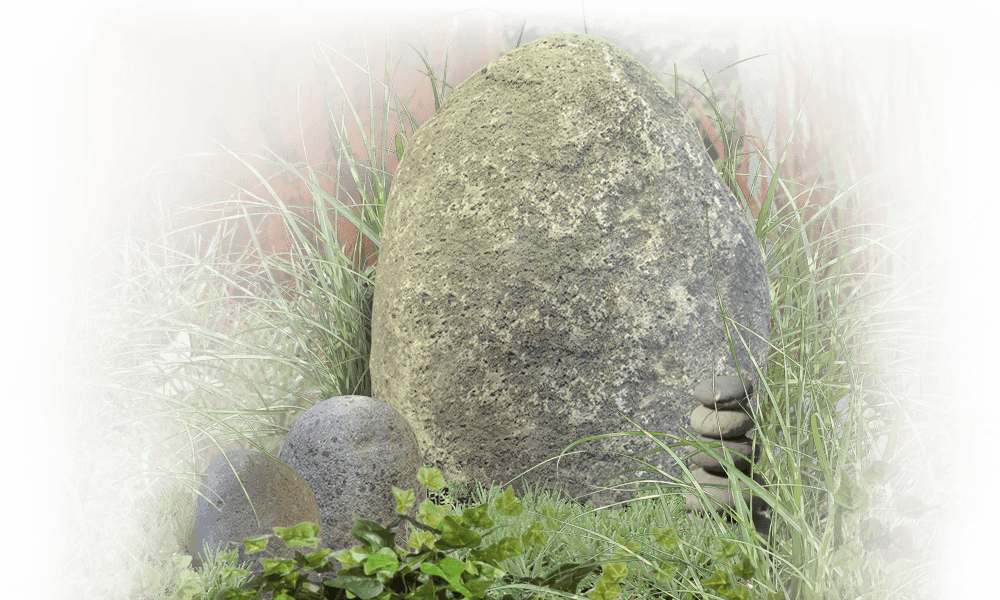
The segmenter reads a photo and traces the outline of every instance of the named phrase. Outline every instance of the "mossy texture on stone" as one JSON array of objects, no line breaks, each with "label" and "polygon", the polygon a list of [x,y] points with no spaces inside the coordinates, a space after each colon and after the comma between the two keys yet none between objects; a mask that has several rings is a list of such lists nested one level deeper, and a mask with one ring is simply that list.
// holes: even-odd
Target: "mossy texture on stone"
[{"label": "mossy texture on stone", "polygon": [[[637,430],[618,415],[618,409],[648,430],[685,436],[693,385],[715,375],[737,375],[726,332],[732,334],[742,375],[754,383],[766,364],[770,301],[762,252],[746,214],[715,171],[695,127],[671,95],[640,63],[599,37],[556,33],[514,50],[480,70],[454,90],[438,112],[415,132],[399,165],[387,203],[373,309],[371,358],[372,394],[398,410],[411,423],[427,461],[451,478],[463,472],[484,485],[503,484],[586,436]],[[564,457],[532,472],[525,479],[556,482],[573,496],[594,491],[607,477],[638,465],[603,449],[638,457],[655,447],[647,437],[629,436],[584,443],[571,449],[588,453]],[[644,458],[676,478],[683,472],[669,454],[662,452]],[[597,505],[624,498],[620,492],[593,495]],[[732,321],[721,318],[719,296]]]}]

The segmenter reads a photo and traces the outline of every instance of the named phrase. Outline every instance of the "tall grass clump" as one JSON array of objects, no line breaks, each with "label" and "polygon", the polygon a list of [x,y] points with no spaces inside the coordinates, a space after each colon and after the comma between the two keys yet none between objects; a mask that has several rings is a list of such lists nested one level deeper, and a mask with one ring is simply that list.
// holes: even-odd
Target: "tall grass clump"
[{"label": "tall grass clump", "polygon": [[[377,287],[377,257],[391,176],[384,163],[387,153],[402,154],[418,125],[392,90],[388,60],[378,92],[384,102],[378,131],[373,117],[366,125],[347,99],[367,150],[367,165],[351,155],[345,121],[327,96],[330,118],[352,181],[346,182],[312,167],[276,156],[230,155],[260,183],[197,209],[214,215],[195,224],[177,225],[169,209],[162,209],[160,238],[149,242],[122,237],[103,251],[104,277],[82,280],[81,325],[73,352],[79,402],[77,480],[68,483],[77,516],[70,555],[76,573],[67,592],[76,597],[175,599],[212,598],[216,590],[243,581],[234,564],[220,553],[195,570],[186,544],[191,532],[198,479],[218,452],[253,447],[275,456],[295,417],[317,401],[334,396],[372,393],[368,368],[372,299]],[[894,388],[907,372],[887,373],[883,355],[893,330],[878,319],[907,301],[896,280],[878,266],[912,232],[848,221],[845,208],[865,185],[848,178],[825,184],[826,204],[808,204],[819,187],[782,176],[792,139],[777,149],[750,127],[736,97],[724,106],[709,82],[697,85],[674,72],[662,78],[699,126],[719,172],[753,222],[771,276],[772,316],[769,363],[755,366],[761,385],[756,434],[763,453],[753,468],[768,481],[763,488],[722,457],[734,486],[740,481],[768,503],[774,528],[762,538],[744,505],[725,520],[714,513],[698,528],[686,523],[683,494],[703,494],[690,479],[669,484],[644,479],[634,499],[623,506],[598,509],[537,492],[523,499],[526,513],[507,527],[519,536],[541,518],[553,542],[510,562],[504,584],[514,587],[546,566],[616,554],[630,570],[620,584],[622,598],[927,598],[928,550],[936,541],[934,529],[919,528],[916,519],[940,501],[898,464],[908,451],[898,440],[909,424],[906,410],[922,410],[919,390]],[[312,194],[310,205],[287,205],[269,182],[282,173],[300,179]],[[441,503],[491,503],[504,489],[464,491],[453,481]],[[263,227],[276,218],[292,240],[287,252],[271,253],[260,244]],[[697,450],[716,452],[695,441],[636,431],[655,439],[680,460]],[[679,543],[669,553],[648,542],[651,526],[672,528]],[[357,232],[355,248],[341,247],[338,218],[346,219]],[[424,58],[438,109],[447,88]],[[324,45],[317,44],[316,66],[321,78],[332,66]],[[407,119],[390,132],[390,109]],[[357,203],[341,200],[356,189]]]}]

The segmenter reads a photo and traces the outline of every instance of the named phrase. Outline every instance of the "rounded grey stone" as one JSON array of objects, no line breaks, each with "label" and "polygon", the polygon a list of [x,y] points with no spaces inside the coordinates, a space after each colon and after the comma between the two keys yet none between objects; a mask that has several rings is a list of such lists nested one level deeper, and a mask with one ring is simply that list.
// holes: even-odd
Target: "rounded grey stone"
[{"label": "rounded grey stone", "polygon": [[[392,488],[414,491],[415,499],[407,514],[416,518],[418,505],[426,498],[426,489],[417,481],[417,474],[423,464],[418,443],[411,427],[399,413],[386,403],[367,396],[339,396],[318,402],[297,417],[283,443],[279,457],[297,470],[309,484],[315,494],[322,520],[326,547],[337,551],[364,544],[349,533],[355,524],[355,515],[387,527],[399,517]],[[403,539],[401,525],[395,529],[397,546],[405,548],[408,540]],[[340,569],[340,563],[331,557],[331,562]]]},{"label": "rounded grey stone", "polygon": [[[731,491],[729,479],[725,476],[721,476],[710,473],[700,468],[691,470],[691,474],[702,488],[713,505],[711,508],[721,515],[725,512],[725,506],[735,510],[735,501]],[[738,484],[738,489],[747,491],[741,491],[741,496],[748,507],[753,511],[763,511],[766,505],[762,498],[752,495],[749,490],[749,486],[741,481]],[[697,494],[685,494],[685,507],[687,512],[706,512]],[[761,476],[755,473],[752,478],[756,484],[763,486],[765,482]]]},{"label": "rounded grey stone", "polygon": [[[754,364],[767,364],[770,295],[761,247],[747,214],[718,175],[689,116],[646,68],[620,49],[599,38],[580,34],[553,34],[529,43],[492,62],[455,88],[438,112],[414,133],[397,170],[387,202],[372,314],[370,366],[373,395],[397,409],[411,424],[427,460],[452,480],[465,475],[484,486],[512,484],[518,494],[536,482],[557,484],[574,497],[590,496],[597,506],[628,500],[628,492],[602,489],[631,481],[638,456],[672,477],[682,476],[679,463],[645,436],[602,437],[576,445],[556,461],[567,447],[583,438],[643,429],[681,436],[687,426],[690,391],[697,381],[755,371]],[[733,321],[723,320],[719,300]],[[729,337],[738,348],[734,362]]]},{"label": "rounded grey stone", "polygon": [[[264,550],[247,556],[243,540],[248,537],[274,533],[273,527],[291,527],[306,521],[321,525],[319,534],[322,547],[323,533],[319,506],[310,487],[303,477],[289,465],[254,449],[235,449],[219,455],[213,460],[200,484],[195,513],[195,523],[189,544],[195,566],[200,566],[207,557],[203,556],[203,545],[207,544],[211,553],[239,549],[237,565],[252,559],[251,574],[263,572],[259,558],[294,558],[294,549],[289,549],[280,537],[270,538]],[[311,548],[302,548],[301,552],[312,552]]]},{"label": "rounded grey stone", "polygon": [[736,438],[744,435],[754,427],[752,416],[743,410],[713,410],[700,405],[691,410],[690,423],[693,430],[698,434],[717,439],[727,439]]},{"label": "rounded grey stone", "polygon": [[739,377],[729,376],[720,376],[700,382],[693,390],[693,395],[700,403],[709,408],[718,409],[727,409],[734,408],[738,405],[747,406],[754,390],[753,383],[748,381],[744,384]]},{"label": "rounded grey stone", "polygon": [[[755,461],[760,456],[760,447],[755,445],[752,439],[742,436],[731,439],[721,439],[698,435],[699,440],[708,443],[720,443],[730,450],[734,466],[742,472],[748,473],[751,467],[750,459],[752,453]],[[718,460],[703,452],[699,452],[690,458],[690,462],[696,467],[700,467],[712,474],[726,475],[726,471]],[[720,446],[713,449],[721,456],[723,451]]]}]

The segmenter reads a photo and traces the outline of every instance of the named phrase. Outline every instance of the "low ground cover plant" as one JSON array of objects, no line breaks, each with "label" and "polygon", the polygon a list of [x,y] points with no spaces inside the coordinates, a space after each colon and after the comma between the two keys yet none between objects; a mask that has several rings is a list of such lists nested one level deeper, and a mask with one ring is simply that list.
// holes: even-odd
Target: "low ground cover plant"
[{"label": "low ground cover plant", "polygon": [[[928,548],[935,544],[935,530],[917,521],[941,502],[914,474],[898,467],[897,458],[914,450],[899,441],[924,399],[913,386],[899,388],[912,368],[884,358],[892,345],[876,321],[906,296],[893,277],[876,270],[856,270],[859,254],[888,251],[906,231],[875,235],[838,212],[859,187],[840,181],[824,206],[799,206],[817,188],[781,176],[789,147],[770,149],[731,117],[739,113],[738,102],[723,107],[710,87],[674,75],[669,85],[689,109],[714,153],[716,167],[754,223],[772,278],[772,351],[767,365],[759,365],[761,404],[754,416],[763,454],[753,468],[768,481],[764,487],[738,472],[724,455],[734,487],[740,480],[770,505],[774,526],[770,542],[759,537],[744,506],[730,516],[732,529],[713,513],[704,527],[684,526],[683,494],[704,494],[689,482],[666,485],[636,478],[635,499],[620,509],[595,507],[544,493],[506,500],[504,487],[459,491],[459,483],[446,484],[450,496],[431,495],[452,511],[451,529],[495,520],[494,539],[521,539],[523,553],[504,555],[503,574],[485,594],[499,600],[506,594],[601,598],[930,598]],[[390,105],[401,103],[384,83],[381,145],[376,145],[373,114],[366,165],[353,161],[345,130],[335,129],[361,201],[351,208],[321,185],[330,175],[278,158],[232,156],[261,179],[261,190],[243,189],[219,206],[211,236],[202,227],[177,228],[165,217],[162,238],[155,245],[125,240],[113,249],[121,263],[104,288],[83,280],[85,325],[75,349],[81,425],[80,456],[103,457],[82,465],[94,475],[67,484],[77,510],[77,531],[70,558],[86,565],[90,584],[68,590],[75,597],[174,599],[212,598],[247,584],[245,565],[231,564],[235,555],[217,551],[196,571],[187,548],[198,478],[216,452],[249,447],[275,454],[295,417],[318,400],[341,395],[372,393],[366,365],[378,261],[369,266],[361,250],[364,238],[379,246],[390,174],[384,167],[388,151],[402,156],[417,123],[388,132]],[[278,216],[294,242],[287,255],[269,256],[251,235],[249,248],[233,243],[237,224],[257,232],[263,216]],[[313,195],[310,211],[288,206],[267,187],[261,164],[301,179]],[[369,547],[362,560],[385,560],[373,573],[389,573],[403,557],[380,541],[376,525],[358,528]],[[567,563],[591,567],[572,590],[555,587],[546,576]],[[654,432],[632,431],[656,439],[680,461],[706,446],[691,440],[668,441]],[[125,489],[111,519],[98,523],[97,489]],[[341,216],[362,232],[353,251],[342,249],[333,216]],[[292,571],[315,566],[318,556],[302,555],[305,564],[270,563],[293,588]],[[410,532],[442,541],[446,531],[432,518]],[[150,466],[131,479],[114,478],[134,456]],[[438,107],[447,94],[425,58]],[[308,526],[274,533],[309,540]],[[473,556],[479,545],[465,547],[462,559]],[[293,597],[313,591],[302,583]],[[262,268],[246,269],[248,255]]]},{"label": "low ground cover plant", "polygon": [[[515,589],[528,590],[534,593],[559,592],[575,598],[584,580],[600,567],[600,576],[590,583],[587,597],[593,600],[612,600],[621,594],[619,583],[628,576],[628,562],[641,561],[655,573],[655,578],[669,585],[682,559],[659,560],[654,564],[633,551],[640,550],[641,544],[618,537],[619,547],[610,558],[545,566],[543,574],[518,578],[516,584],[498,585],[496,581],[505,578],[504,568],[509,559],[525,556],[527,548],[547,545],[553,529],[568,524],[550,511],[536,515],[537,519],[521,536],[494,537],[495,541],[483,547],[485,537],[501,529],[493,518],[518,516],[526,511],[509,486],[498,499],[458,511],[452,506],[450,512],[427,500],[420,505],[420,523],[403,513],[414,503],[414,491],[393,488],[399,520],[387,526],[356,517],[352,533],[362,544],[334,555],[344,566],[337,576],[315,583],[309,578],[328,568],[327,559],[334,551],[324,548],[308,554],[296,553],[295,559],[261,559],[265,571],[239,586],[227,586],[216,592],[215,599],[226,600],[257,598],[268,591],[278,598],[412,598],[459,597],[482,598]],[[292,548],[317,547],[319,525],[303,522],[295,527],[273,529]],[[701,581],[702,586],[730,599],[749,597],[733,581],[728,570],[717,569]],[[650,539],[663,550],[680,546],[672,521],[669,527],[652,529]],[[395,536],[391,530],[405,519],[417,529],[411,533],[407,549],[393,548]],[[430,489],[440,489],[445,482],[437,468],[422,468],[417,479]],[[264,549],[268,535],[244,539],[248,552]],[[753,569],[746,557],[734,571],[745,578],[753,575]],[[734,544],[728,544],[715,558],[728,558],[736,553]],[[513,594],[504,593],[501,600],[513,600]]]}]

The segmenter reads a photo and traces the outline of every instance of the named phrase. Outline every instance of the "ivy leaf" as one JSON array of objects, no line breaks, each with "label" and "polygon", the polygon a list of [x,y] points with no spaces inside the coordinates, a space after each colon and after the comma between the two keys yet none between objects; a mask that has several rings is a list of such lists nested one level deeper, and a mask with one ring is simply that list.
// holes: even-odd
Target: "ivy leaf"
[{"label": "ivy leaf", "polygon": [[847,571],[852,571],[861,566],[861,554],[859,553],[857,544],[845,544],[836,550],[836,560],[832,563]]},{"label": "ivy leaf", "polygon": [[542,511],[542,515],[546,517],[545,522],[547,527],[552,530],[558,530],[560,525],[559,520],[565,519],[569,515],[569,511],[561,511],[557,513],[555,510],[550,507],[545,507]]},{"label": "ivy leaf", "polygon": [[542,533],[544,527],[539,523],[533,523],[522,536],[521,540],[525,547],[532,546],[544,546],[546,542],[546,539]]},{"label": "ivy leaf", "polygon": [[885,547],[880,548],[883,560],[890,564],[902,558],[907,558],[912,560],[917,558],[917,551],[913,544],[913,533],[910,528],[904,525],[896,525],[889,534]]},{"label": "ivy leaf", "polygon": [[865,519],[861,526],[861,546],[866,550],[872,550],[886,548],[889,546],[889,526],[877,519]]},{"label": "ivy leaf", "polygon": [[706,587],[717,591],[721,591],[732,587],[732,583],[728,574],[717,568],[714,573],[709,578],[702,580],[702,584]]},{"label": "ivy leaf", "polygon": [[894,466],[883,460],[875,460],[864,473],[864,478],[867,483],[871,485],[882,485],[888,482],[889,478],[898,471],[898,467]]},{"label": "ivy leaf", "polygon": [[926,513],[931,511],[937,508],[941,508],[945,504],[937,504],[933,506],[929,506],[919,500],[912,494],[904,494],[900,499],[896,501],[896,509],[902,516],[917,519],[921,517]]},{"label": "ivy leaf", "polygon": [[842,512],[849,514],[859,513],[868,509],[868,496],[850,477],[840,477],[840,485],[833,497],[838,507],[842,507]]},{"label": "ivy leaf", "polygon": [[431,468],[423,467],[418,470],[418,481],[426,486],[427,488],[436,490],[441,489],[445,486],[445,481],[439,469],[432,467]]},{"label": "ivy leaf", "polygon": [[733,565],[733,574],[739,578],[745,580],[752,579],[755,573],[755,569],[747,556],[743,556],[742,561],[737,565]]},{"label": "ivy leaf", "polygon": [[679,542],[678,541],[673,530],[664,528],[654,528],[652,533],[653,541],[657,543],[663,547],[668,549],[677,546]]},{"label": "ivy leaf", "polygon": [[713,555],[717,558],[726,559],[735,556],[738,552],[738,547],[735,542],[728,540],[720,540],[722,548]]},{"label": "ivy leaf", "polygon": [[495,506],[502,516],[518,516],[523,510],[523,505],[517,501],[512,489],[509,485],[502,496],[495,501]]}]

